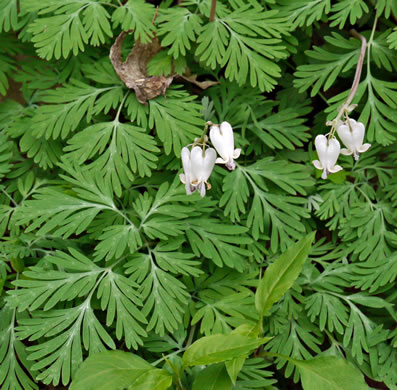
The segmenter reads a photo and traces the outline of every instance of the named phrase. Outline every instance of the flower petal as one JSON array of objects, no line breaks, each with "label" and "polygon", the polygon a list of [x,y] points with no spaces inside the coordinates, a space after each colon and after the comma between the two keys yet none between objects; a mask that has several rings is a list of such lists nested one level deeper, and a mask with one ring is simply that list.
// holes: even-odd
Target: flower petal
[{"label": "flower petal", "polygon": [[327,160],[326,166],[329,172],[330,170],[331,172],[331,168],[333,168],[339,156],[340,152],[340,145],[339,141],[335,138],[333,138],[328,141]]},{"label": "flower petal", "polygon": [[312,161],[312,162],[315,167],[316,168],[320,170],[324,169],[323,166],[319,160],[316,160]]},{"label": "flower petal", "polygon": [[363,153],[367,151],[371,146],[371,144],[367,143],[363,145],[357,150],[361,153]]},{"label": "flower petal", "polygon": [[364,124],[360,122],[356,122],[353,127],[353,139],[355,146],[357,152],[359,148],[360,148],[363,143],[364,138],[365,130]]},{"label": "flower petal", "polygon": [[192,150],[191,154],[192,164],[192,171],[194,179],[198,182],[203,182],[207,181],[212,171],[215,164],[216,158],[216,153],[214,149],[210,148],[203,152],[201,147],[196,146]]},{"label": "flower petal", "polygon": [[203,171],[203,165],[204,159],[203,154],[203,150],[200,146],[196,146],[192,148],[191,155],[191,162],[192,182],[199,182],[202,180],[201,178],[203,174],[202,169]]},{"label": "flower petal", "polygon": [[216,151],[212,148],[210,148],[205,151],[205,155],[203,163],[203,181],[207,181],[210,176],[215,164],[217,158],[216,153]]},{"label": "flower petal", "polygon": [[331,173],[335,173],[340,171],[344,169],[339,165],[336,165],[332,167],[327,170]]},{"label": "flower petal", "polygon": [[202,198],[203,197],[204,197],[206,193],[206,187],[204,182],[200,182],[197,187],[198,190]]},{"label": "flower petal", "polygon": [[320,160],[323,165],[326,165],[327,157],[327,148],[328,150],[327,143],[327,137],[323,135],[317,135],[315,139],[315,147]]},{"label": "flower petal", "polygon": [[344,155],[352,155],[353,153],[352,151],[345,148],[343,148],[340,153]]},{"label": "flower petal", "polygon": [[234,150],[233,155],[233,159],[235,159],[239,158],[239,157],[241,153],[241,149],[238,148]]},{"label": "flower petal", "polygon": [[232,158],[234,149],[234,140],[232,128],[228,122],[222,122],[221,126],[216,125],[212,126],[210,130],[210,138],[213,145],[220,156],[226,161]]},{"label": "flower petal", "polygon": [[354,151],[355,147],[355,143],[353,138],[353,134],[348,125],[344,123],[337,127],[337,133],[339,137],[343,143],[347,148],[348,149]]}]

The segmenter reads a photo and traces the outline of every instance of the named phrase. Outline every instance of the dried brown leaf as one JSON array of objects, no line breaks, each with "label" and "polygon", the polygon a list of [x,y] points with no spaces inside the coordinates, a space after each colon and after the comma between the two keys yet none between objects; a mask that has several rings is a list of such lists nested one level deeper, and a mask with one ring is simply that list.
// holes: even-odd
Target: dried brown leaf
[{"label": "dried brown leaf", "polygon": [[179,77],[180,77],[187,81],[196,85],[202,89],[204,90],[212,86],[219,84],[219,82],[217,81],[206,80],[204,81],[197,81],[197,77],[199,77],[195,74],[191,75],[179,75]]},{"label": "dried brown leaf", "polygon": [[152,99],[160,95],[164,95],[167,89],[172,82],[174,76],[165,77],[163,76],[147,76],[146,67],[151,58],[161,50],[161,46],[157,37],[153,38],[152,42],[148,44],[144,44],[139,41],[136,41],[133,48],[123,63],[121,55],[122,44],[127,34],[123,30],[117,38],[110,51],[110,59],[116,72],[120,78],[128,88],[134,89],[138,101],[143,104]]}]

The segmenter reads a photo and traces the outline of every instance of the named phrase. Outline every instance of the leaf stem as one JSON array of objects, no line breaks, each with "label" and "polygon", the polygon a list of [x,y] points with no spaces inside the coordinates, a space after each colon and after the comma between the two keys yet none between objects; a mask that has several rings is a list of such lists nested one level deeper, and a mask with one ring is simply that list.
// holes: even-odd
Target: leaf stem
[{"label": "leaf stem", "polygon": [[209,19],[211,23],[212,22],[215,21],[216,7],[216,5],[217,1],[215,0],[211,0],[211,7]]},{"label": "leaf stem", "polygon": [[[104,2],[99,2],[99,4],[106,6],[110,6],[115,8],[119,8],[120,7],[115,4]],[[122,4],[119,5],[122,6]]]},{"label": "leaf stem", "polygon": [[196,327],[196,325],[193,325],[190,330],[190,331],[186,344],[185,348],[187,349],[191,344],[192,342]]},{"label": "leaf stem", "polygon": [[126,99],[128,96],[130,92],[131,91],[128,91],[123,98],[123,99],[120,104],[118,108],[118,110],[116,114],[116,116],[114,120],[115,122],[119,122],[119,118],[121,113],[121,110],[124,104]]},{"label": "leaf stem", "polygon": [[0,189],[9,200],[10,198],[10,200],[14,205],[14,207],[18,207],[19,205],[12,197],[12,196],[7,193],[3,188],[0,188]]}]

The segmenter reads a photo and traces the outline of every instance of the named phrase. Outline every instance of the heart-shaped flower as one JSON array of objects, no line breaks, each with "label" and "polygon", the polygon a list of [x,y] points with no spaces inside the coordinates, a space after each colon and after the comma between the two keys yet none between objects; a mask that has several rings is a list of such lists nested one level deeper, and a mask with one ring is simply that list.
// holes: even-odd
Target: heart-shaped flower
[{"label": "heart-shaped flower", "polygon": [[235,166],[234,159],[237,159],[240,155],[242,149],[234,149],[234,139],[233,130],[231,126],[228,122],[223,122],[219,125],[215,125],[211,126],[210,133],[210,139],[216,150],[221,157],[216,159],[216,163],[221,164],[226,164],[226,167],[230,170],[234,170]]},{"label": "heart-shaped flower", "polygon": [[339,141],[335,138],[328,140],[326,136],[322,135],[318,135],[315,139],[315,146],[319,159],[313,161],[314,166],[318,169],[323,170],[321,177],[326,180],[328,174],[337,172],[343,169],[340,165],[335,165],[337,161],[338,157],[340,153],[340,145]]},{"label": "heart-shaped flower", "polygon": [[216,156],[216,152],[212,147],[205,150],[198,146],[194,146],[191,151],[186,147],[183,148],[181,154],[184,171],[184,174],[180,174],[180,181],[185,184],[187,194],[190,195],[197,189],[202,197],[204,197],[206,193],[206,184],[209,190],[211,187],[208,180],[215,164]]},{"label": "heart-shaped flower", "polygon": [[337,128],[338,135],[346,147],[341,150],[341,153],[345,155],[353,155],[356,161],[359,159],[359,154],[364,152],[368,150],[371,145],[370,143],[363,144],[365,132],[365,128],[363,123],[357,122],[353,119],[347,119],[347,122],[341,122]]}]

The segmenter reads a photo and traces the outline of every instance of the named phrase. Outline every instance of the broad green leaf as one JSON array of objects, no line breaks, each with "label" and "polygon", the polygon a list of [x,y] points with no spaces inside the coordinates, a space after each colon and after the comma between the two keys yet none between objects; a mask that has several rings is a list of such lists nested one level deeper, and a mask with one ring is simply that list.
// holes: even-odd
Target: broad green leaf
[{"label": "broad green leaf", "polygon": [[299,369],[304,390],[368,390],[368,387],[361,372],[351,363],[343,359],[329,356],[330,357],[319,357],[314,359],[303,361],[294,360],[294,363]]},{"label": "broad green leaf", "polygon": [[262,279],[260,281],[255,297],[255,302],[256,308],[260,315],[261,316],[267,312],[284,294],[287,290],[291,288],[298,276],[308,255],[315,236],[315,232],[312,232],[290,248],[285,252],[272,264],[267,268]]},{"label": "broad green leaf", "polygon": [[144,375],[142,375],[128,387],[128,390],[163,390],[167,389],[171,386],[172,382],[172,377],[168,371],[164,370],[157,369],[153,369],[149,371]]},{"label": "broad green leaf", "polygon": [[232,390],[232,383],[226,371],[224,364],[218,363],[219,364],[212,365],[199,372],[193,384],[192,390]]},{"label": "broad green leaf", "polygon": [[127,388],[130,390],[164,390],[170,387],[172,380],[171,375],[166,371],[155,368],[146,361],[138,356],[131,353],[120,351],[109,351],[96,354],[91,356],[85,360],[77,372],[72,384],[69,390],[121,390]]},{"label": "broad green leaf", "polygon": [[[231,360],[225,362],[225,365],[230,378],[235,385],[237,377],[241,370],[248,355],[244,356],[245,355],[236,357]],[[256,339],[259,333],[259,328],[257,325],[247,324],[242,324],[237,328],[232,331],[231,334],[238,334],[247,336]]]},{"label": "broad green leaf", "polygon": [[204,365],[226,361],[236,357],[249,354],[254,349],[267,342],[269,338],[254,339],[247,336],[235,334],[229,334],[227,335],[221,334],[204,337],[193,343],[184,353],[182,360],[184,366],[189,366]]},{"label": "broad green leaf", "polygon": [[229,361],[226,361],[225,364],[227,372],[234,385],[236,382],[237,377],[243,366],[246,360],[247,356],[238,356],[240,357],[236,357]]}]

